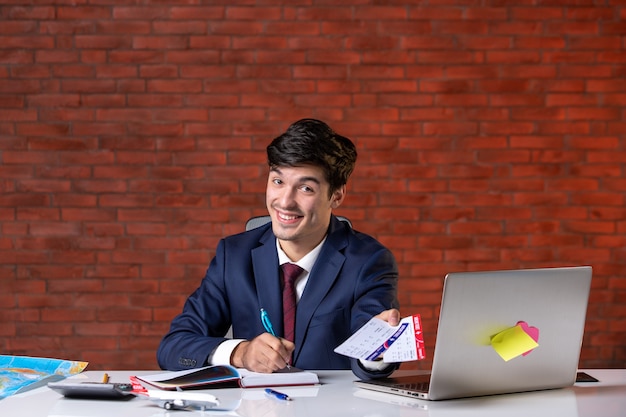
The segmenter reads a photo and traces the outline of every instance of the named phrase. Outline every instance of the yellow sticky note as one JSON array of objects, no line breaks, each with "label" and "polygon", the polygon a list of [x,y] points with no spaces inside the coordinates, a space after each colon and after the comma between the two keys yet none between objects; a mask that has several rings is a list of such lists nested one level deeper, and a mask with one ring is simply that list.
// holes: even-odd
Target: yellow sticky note
[{"label": "yellow sticky note", "polygon": [[503,360],[508,361],[526,352],[538,347],[538,343],[519,326],[517,325],[492,336],[491,340],[491,344],[495,351],[501,356]]}]

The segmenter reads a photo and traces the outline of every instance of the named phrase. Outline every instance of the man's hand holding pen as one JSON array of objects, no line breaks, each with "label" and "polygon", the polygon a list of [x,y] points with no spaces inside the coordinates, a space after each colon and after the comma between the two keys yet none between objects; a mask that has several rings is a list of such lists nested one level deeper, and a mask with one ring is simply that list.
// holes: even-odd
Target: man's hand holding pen
[{"label": "man's hand holding pen", "polygon": [[241,342],[234,350],[231,358],[231,364],[236,367],[245,368],[251,371],[270,373],[290,366],[291,357],[295,347],[294,343],[286,339],[277,337],[272,324],[266,311],[261,308],[260,313],[261,322],[266,332],[256,337],[250,341]]},{"label": "man's hand holding pen", "polygon": [[279,338],[268,333],[263,333],[249,341],[243,341],[234,349],[231,359],[233,366],[241,368],[245,368],[251,371],[269,373],[285,368],[290,361],[295,347],[294,343],[282,338]]}]

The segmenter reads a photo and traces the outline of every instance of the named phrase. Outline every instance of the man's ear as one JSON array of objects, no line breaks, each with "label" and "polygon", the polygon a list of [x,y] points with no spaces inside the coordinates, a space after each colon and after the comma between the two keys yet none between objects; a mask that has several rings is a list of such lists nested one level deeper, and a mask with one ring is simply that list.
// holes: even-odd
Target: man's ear
[{"label": "man's ear", "polygon": [[346,194],[346,186],[344,185],[339,188],[333,192],[333,194],[331,198],[331,206],[334,210],[335,209],[340,206],[345,198]]}]

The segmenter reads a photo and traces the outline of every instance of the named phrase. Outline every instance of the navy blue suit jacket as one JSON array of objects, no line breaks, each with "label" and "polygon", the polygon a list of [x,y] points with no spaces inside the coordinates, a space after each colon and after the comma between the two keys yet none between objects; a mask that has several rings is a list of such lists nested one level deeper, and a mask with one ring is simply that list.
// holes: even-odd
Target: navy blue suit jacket
[{"label": "navy blue suit jacket", "polygon": [[[385,372],[372,372],[366,370],[356,361],[332,351],[372,317],[389,308],[398,308],[397,293],[397,265],[391,252],[370,236],[355,231],[347,224],[332,216],[328,234],[297,307],[297,311],[293,363],[297,368],[314,370],[331,369],[352,369],[357,377],[364,379],[389,375],[398,366],[393,366]],[[269,223],[256,229],[222,239],[219,243],[214,257],[199,288],[187,300],[181,314],[174,318],[169,331],[162,340],[157,353],[158,362],[163,369],[178,370],[204,366],[213,350],[225,340],[224,336],[232,324],[233,338],[250,340],[265,331],[260,320],[260,308],[266,309],[277,335],[283,335],[282,312],[282,296],[275,236]]]}]

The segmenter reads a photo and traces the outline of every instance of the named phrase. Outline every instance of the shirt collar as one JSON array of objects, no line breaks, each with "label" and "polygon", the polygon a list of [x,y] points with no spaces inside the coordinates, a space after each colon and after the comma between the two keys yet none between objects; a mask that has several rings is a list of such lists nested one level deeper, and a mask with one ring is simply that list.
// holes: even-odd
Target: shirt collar
[{"label": "shirt collar", "polygon": [[306,271],[309,272],[311,271],[321,251],[323,245],[326,239],[326,235],[323,240],[313,249],[307,254],[297,262],[293,262],[285,253],[280,246],[278,239],[276,239],[276,245],[278,254],[279,266],[289,262],[294,263],[299,266]]}]

